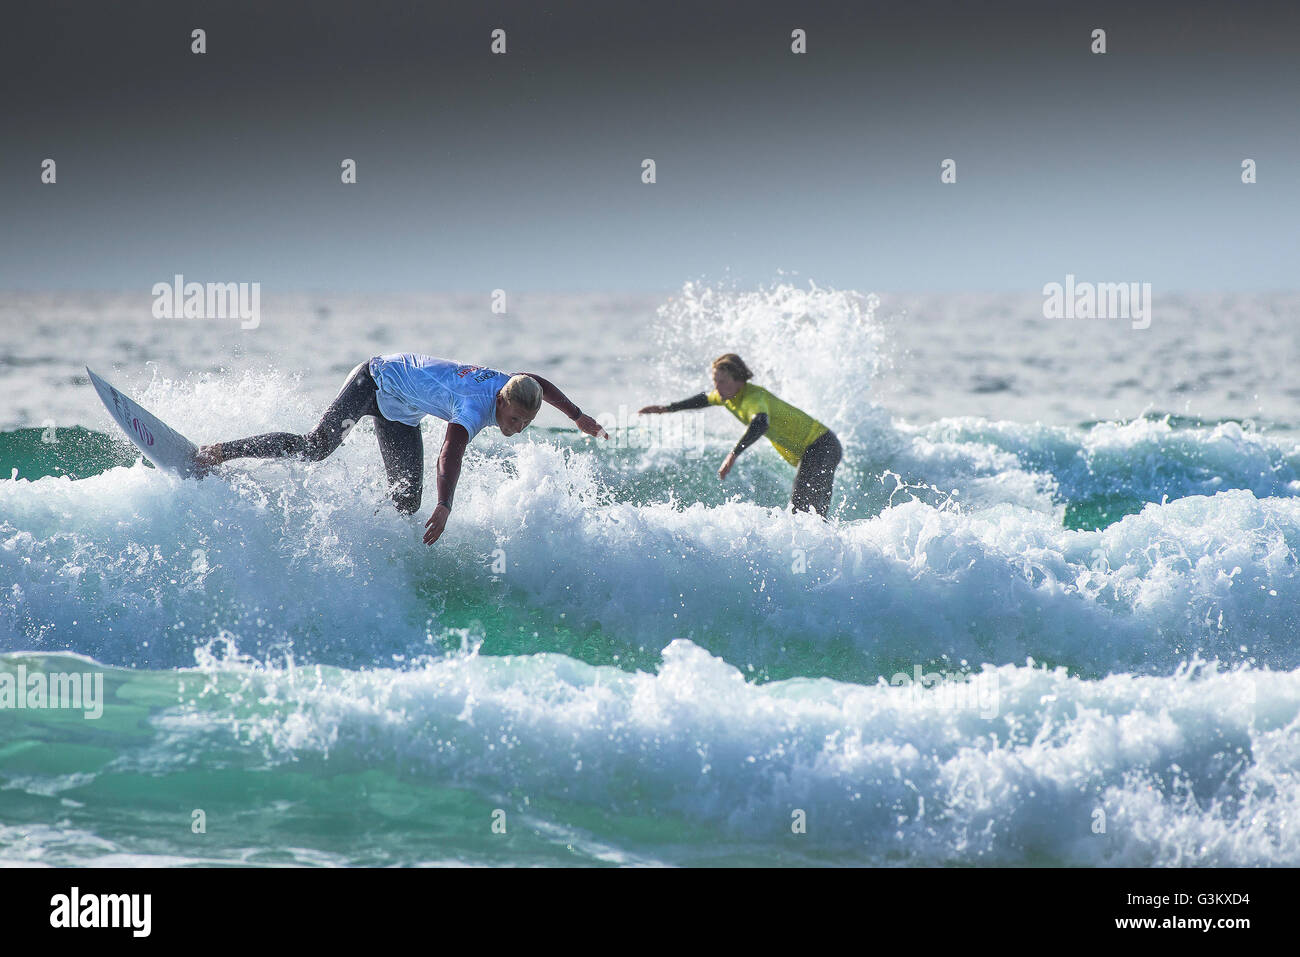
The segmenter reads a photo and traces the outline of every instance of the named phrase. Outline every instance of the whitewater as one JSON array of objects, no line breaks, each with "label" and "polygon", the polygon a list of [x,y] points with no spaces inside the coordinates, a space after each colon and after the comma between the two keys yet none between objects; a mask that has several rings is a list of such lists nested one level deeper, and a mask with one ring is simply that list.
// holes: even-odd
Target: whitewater
[{"label": "whitewater", "polygon": [[[0,864],[721,864],[1235,866],[1300,864],[1300,580],[1300,403],[1283,376],[1295,352],[1295,296],[1185,297],[1157,311],[1150,330],[1045,320],[1032,296],[878,297],[788,280],[755,291],[693,283],[664,297],[538,296],[498,328],[469,300],[268,299],[261,329],[159,322],[126,297],[12,297],[0,307],[1,381],[14,398],[0,417],[0,673],[102,672],[105,713],[0,708]],[[401,348],[546,375],[612,430],[608,444],[584,438],[548,412],[515,439],[486,429],[470,447],[448,531],[432,549],[421,545],[422,515],[401,516],[387,504],[372,426],[365,421],[325,463],[241,462],[220,478],[180,482],[136,459],[78,372],[87,363],[197,443],[312,424],[356,361]],[[712,357],[739,351],[764,386],[832,426],[845,446],[829,522],[785,511],[794,472],[765,444],[749,450],[723,485],[715,472],[739,430],[719,409],[642,421],[627,410],[704,390]],[[425,421],[426,474],[432,475],[443,423]]]}]

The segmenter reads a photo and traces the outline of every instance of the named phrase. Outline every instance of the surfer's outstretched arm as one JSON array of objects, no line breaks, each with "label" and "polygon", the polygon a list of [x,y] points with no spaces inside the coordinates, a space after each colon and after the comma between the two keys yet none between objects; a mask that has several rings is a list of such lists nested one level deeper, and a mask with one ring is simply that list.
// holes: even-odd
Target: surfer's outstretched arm
[{"label": "surfer's outstretched arm", "polygon": [[468,431],[460,424],[448,423],[438,461],[437,478],[438,503],[426,524],[423,540],[427,546],[436,542],[443,532],[450,513],[456,487],[460,474],[463,455],[469,440]]},{"label": "surfer's outstretched arm", "polygon": [[519,373],[535,380],[541,386],[543,400],[552,405],[573,421],[578,428],[588,435],[609,439],[608,433],[590,416],[583,414],[578,406],[566,397],[561,390],[548,380],[536,373]]},{"label": "surfer's outstretched arm", "polygon": [[740,454],[765,434],[770,426],[767,413],[758,413],[752,419],[747,430],[719,469],[719,480],[724,480]]},{"label": "surfer's outstretched arm", "polygon": [[681,411],[707,408],[710,404],[706,393],[702,392],[686,399],[671,403],[667,405],[654,405],[643,407],[637,414],[657,414]]}]

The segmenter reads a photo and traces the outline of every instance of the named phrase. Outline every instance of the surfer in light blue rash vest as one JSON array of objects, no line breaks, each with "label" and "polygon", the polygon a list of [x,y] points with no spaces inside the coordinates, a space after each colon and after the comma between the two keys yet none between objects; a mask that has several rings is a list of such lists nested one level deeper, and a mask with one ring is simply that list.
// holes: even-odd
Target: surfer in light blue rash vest
[{"label": "surfer in light blue rash vest", "polygon": [[608,439],[608,433],[590,416],[585,414],[547,379],[532,373],[509,374],[421,354],[405,353],[373,357],[355,367],[314,430],[304,435],[280,432],[263,434],[201,447],[195,459],[200,474],[223,462],[241,458],[296,458],[319,462],[334,452],[357,420],[372,415],[387,475],[390,495],[399,511],[412,514],[420,507],[423,482],[423,444],[419,425],[427,414],[446,420],[447,427],[438,461],[437,480],[438,502],[425,527],[424,544],[434,544],[444,531],[451,509],[465,447],[481,429],[495,424],[506,437],[518,434],[530,424],[544,401],[556,407],[588,435]]}]

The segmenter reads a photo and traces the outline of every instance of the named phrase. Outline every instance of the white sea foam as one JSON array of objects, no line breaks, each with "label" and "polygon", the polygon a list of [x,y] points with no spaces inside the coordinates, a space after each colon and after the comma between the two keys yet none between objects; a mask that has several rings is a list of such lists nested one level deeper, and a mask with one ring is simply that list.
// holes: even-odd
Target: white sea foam
[{"label": "white sea foam", "polygon": [[1069,531],[1052,514],[1011,504],[961,510],[907,499],[866,520],[832,523],[741,502],[680,507],[613,500],[600,483],[598,458],[540,442],[490,442],[470,459],[447,534],[433,549],[420,544],[421,520],[397,515],[384,499],[370,437],[358,431],[338,456],[319,466],[268,462],[226,481],[179,482],[138,465],[87,479],[0,483],[0,563],[8,587],[0,595],[0,617],[11,647],[71,648],[110,662],[174,666],[187,661],[194,642],[224,629],[268,646],[287,643],[309,659],[352,664],[422,648],[445,602],[528,608],[574,627],[597,628],[612,648],[657,650],[680,636],[701,642],[739,666],[806,669],[838,655],[845,673],[867,681],[899,661],[1022,663],[1030,656],[1096,675],[1119,669],[1168,673],[1194,653],[1225,662],[1247,660],[1290,669],[1300,660],[1292,635],[1300,591],[1296,573],[1300,501],[1237,490],[1150,506],[1101,531]]},{"label": "white sea foam", "polygon": [[[243,693],[232,706],[228,694],[206,705],[196,693],[209,678],[197,673],[184,680],[195,704],[158,718],[162,751],[146,762],[151,774],[185,763],[192,753],[232,735],[274,767],[326,754],[334,766],[414,766],[417,774],[527,806],[543,817],[556,806],[595,806],[627,852],[649,852],[619,833],[629,819],[655,819],[710,832],[713,852],[728,841],[759,854],[764,846],[828,850],[859,863],[1058,863],[1135,866],[1299,864],[1300,673],[1197,665],[1160,677],[1119,674],[1091,682],[1039,667],[998,667],[998,714],[921,706],[902,688],[801,678],[755,686],[741,672],[685,639],[671,643],[657,675],[591,666],[557,654],[507,658],[458,656],[410,670],[284,672],[209,660],[207,673],[226,682],[241,675]],[[806,814],[807,833],[794,837],[791,826],[797,811]]]}]

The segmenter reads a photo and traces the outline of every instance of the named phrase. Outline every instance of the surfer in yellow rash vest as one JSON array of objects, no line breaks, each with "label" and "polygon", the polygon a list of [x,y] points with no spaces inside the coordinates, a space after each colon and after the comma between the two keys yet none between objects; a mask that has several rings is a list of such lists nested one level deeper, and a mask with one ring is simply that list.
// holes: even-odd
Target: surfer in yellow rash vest
[{"label": "surfer in yellow rash vest", "polygon": [[836,436],[826,426],[752,382],[752,373],[738,355],[729,352],[712,362],[714,390],[666,405],[650,405],[639,410],[640,414],[656,414],[722,405],[749,427],[719,470],[719,479],[724,480],[740,454],[765,434],[781,456],[797,468],[791,503],[794,511],[815,511],[825,519],[829,510],[834,474],[842,455],[842,448]]}]

